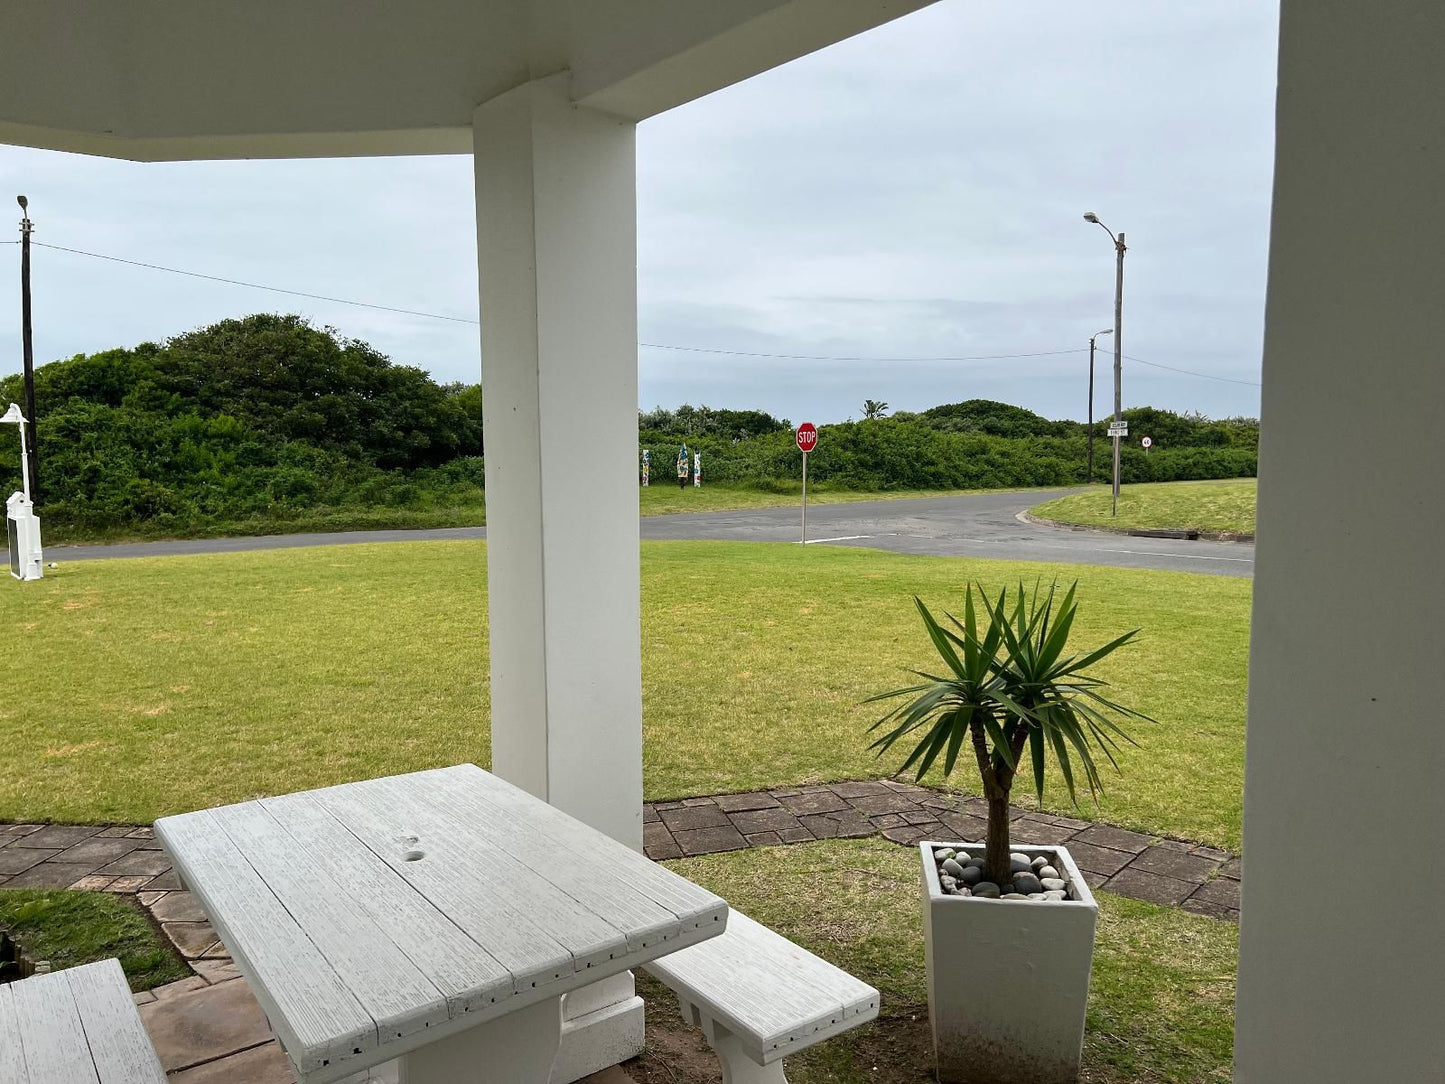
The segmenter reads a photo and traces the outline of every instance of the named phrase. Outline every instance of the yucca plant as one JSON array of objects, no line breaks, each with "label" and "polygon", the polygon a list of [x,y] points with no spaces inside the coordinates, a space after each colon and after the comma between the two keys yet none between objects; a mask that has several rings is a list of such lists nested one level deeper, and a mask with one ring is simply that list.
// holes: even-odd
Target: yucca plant
[{"label": "yucca plant", "polygon": [[973,583],[966,587],[963,621],[945,613],[952,628],[941,624],[918,597],[914,600],[933,645],[948,672],[941,676],[913,670],[923,683],[878,694],[866,702],[908,697],[869,729],[890,728],[870,746],[881,756],[904,738],[917,742],[898,772],[914,769],[920,781],[942,756],[942,775],[950,776],[966,742],[974,755],[989,810],[984,878],[1002,886],[1010,881],[1009,803],[1015,777],[1027,750],[1038,797],[1043,798],[1047,758],[1054,756],[1073,802],[1077,806],[1076,778],[1080,775],[1094,797],[1103,789],[1096,750],[1116,769],[1119,740],[1135,744],[1113,719],[1153,720],[1104,696],[1107,683],[1085,671],[1137,637],[1137,628],[1090,652],[1067,654],[1066,648],[1077,613],[1076,582],[1058,599],[1055,585],[1030,591],[1020,584],[1011,605],[1005,588],[992,603],[980,585],[977,590],[985,622],[980,626]]}]

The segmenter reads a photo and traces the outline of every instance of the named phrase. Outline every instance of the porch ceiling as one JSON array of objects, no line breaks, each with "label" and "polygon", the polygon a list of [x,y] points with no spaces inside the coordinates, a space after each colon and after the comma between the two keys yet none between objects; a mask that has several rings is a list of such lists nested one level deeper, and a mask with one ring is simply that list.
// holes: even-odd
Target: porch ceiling
[{"label": "porch ceiling", "polygon": [[924,6],[933,0],[515,0],[247,0],[71,0],[16,0],[5,9],[6,32],[0,35],[0,142],[139,160],[472,152],[471,118],[475,106],[531,79],[570,70],[574,101],[640,120]]}]

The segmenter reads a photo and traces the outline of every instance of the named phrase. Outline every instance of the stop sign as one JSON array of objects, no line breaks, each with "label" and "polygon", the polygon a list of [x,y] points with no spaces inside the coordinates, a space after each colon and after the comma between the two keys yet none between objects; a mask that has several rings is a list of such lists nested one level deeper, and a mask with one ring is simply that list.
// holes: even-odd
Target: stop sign
[{"label": "stop sign", "polygon": [[795,437],[798,448],[805,453],[813,451],[817,442],[817,428],[813,423],[803,422],[797,429]]}]

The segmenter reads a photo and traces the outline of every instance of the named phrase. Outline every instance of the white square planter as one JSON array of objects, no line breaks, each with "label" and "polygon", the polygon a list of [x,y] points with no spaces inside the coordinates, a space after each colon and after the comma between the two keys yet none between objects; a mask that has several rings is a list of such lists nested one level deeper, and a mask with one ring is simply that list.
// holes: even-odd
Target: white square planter
[{"label": "white square planter", "polygon": [[1032,856],[1045,855],[1070,884],[1070,898],[1060,901],[1008,900],[945,895],[940,887],[933,851],[946,846],[975,857],[984,855],[984,844],[921,842],[922,888],[929,1002],[938,1078],[944,1084],[1072,1084],[1078,1076],[1098,908],[1087,883],[1064,847],[1017,845],[1011,851]]}]

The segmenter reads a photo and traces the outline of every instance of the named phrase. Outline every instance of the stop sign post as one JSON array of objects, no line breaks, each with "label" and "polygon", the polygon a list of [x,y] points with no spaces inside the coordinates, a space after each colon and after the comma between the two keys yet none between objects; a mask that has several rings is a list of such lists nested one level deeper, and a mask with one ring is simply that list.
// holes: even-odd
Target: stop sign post
[{"label": "stop sign post", "polygon": [[798,426],[795,435],[795,441],[803,455],[802,482],[802,493],[801,542],[806,544],[806,507],[807,485],[807,465],[808,453],[816,447],[818,435],[816,426],[810,422],[804,422]]}]

